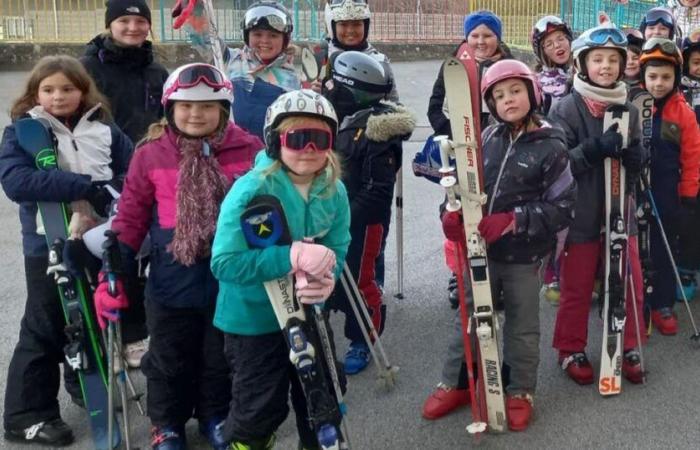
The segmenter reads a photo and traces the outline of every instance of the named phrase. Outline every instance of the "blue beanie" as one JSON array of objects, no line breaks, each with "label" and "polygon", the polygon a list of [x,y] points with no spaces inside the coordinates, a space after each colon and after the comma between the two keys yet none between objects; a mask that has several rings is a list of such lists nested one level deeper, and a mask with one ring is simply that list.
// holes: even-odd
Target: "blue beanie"
[{"label": "blue beanie", "polygon": [[482,10],[470,14],[465,18],[464,25],[464,36],[466,37],[476,28],[481,25],[485,25],[487,27],[496,35],[499,42],[502,40],[502,23],[499,17],[490,11],[486,10]]}]

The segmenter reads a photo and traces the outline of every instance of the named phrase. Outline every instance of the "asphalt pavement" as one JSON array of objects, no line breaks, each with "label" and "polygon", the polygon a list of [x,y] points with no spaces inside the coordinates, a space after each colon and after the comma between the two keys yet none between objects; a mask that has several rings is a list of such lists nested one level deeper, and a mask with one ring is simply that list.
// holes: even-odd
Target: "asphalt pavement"
[{"label": "asphalt pavement", "polygon": [[[440,64],[438,60],[393,64],[402,101],[415,112],[419,126],[411,141],[405,145],[404,166],[404,300],[396,299],[396,249],[393,224],[387,248],[386,302],[389,307],[383,341],[392,362],[400,366],[399,380],[393,391],[386,392],[375,384],[376,371],[372,364],[363,374],[351,377],[346,398],[353,448],[370,450],[435,449],[469,448],[474,445],[464,429],[471,417],[468,407],[437,421],[428,421],[420,418],[422,403],[438,382],[455,311],[451,309],[446,298],[449,273],[444,264],[441,229],[437,213],[444,194],[439,186],[413,176],[409,162],[429,132],[426,114],[428,99]],[[600,397],[595,386],[578,386],[566,377],[558,366],[551,342],[556,309],[548,304],[541,304],[541,355],[533,423],[526,432],[484,436],[480,445],[483,449],[624,449],[688,449],[700,447],[700,431],[697,414],[700,403],[700,348],[689,340],[691,330],[683,305],[677,307],[681,332],[675,337],[652,336],[644,354],[649,375],[647,384],[640,386],[624,384],[622,394],[611,398]],[[4,398],[5,376],[17,337],[26,295],[17,207],[2,194],[0,200],[0,350],[0,394]],[[60,396],[63,419],[72,427],[76,436],[75,449],[91,449],[91,443],[85,412],[72,404],[63,389]],[[0,126],[9,123],[7,112],[12,101],[22,90],[26,72],[0,73]],[[595,368],[599,367],[602,323],[594,306],[590,314],[588,354]],[[133,444],[148,449],[149,423],[132,409]],[[296,450],[296,432],[291,415],[278,432],[278,449]],[[190,421],[187,430],[191,449],[207,449],[207,445],[197,434],[195,421]],[[132,375],[140,391],[145,388],[145,380],[137,370]],[[336,331],[339,355],[344,354],[347,344]],[[333,328],[342,331],[342,314],[332,318]],[[0,438],[0,449],[30,448],[10,444]],[[700,301],[690,307],[700,318]]]}]

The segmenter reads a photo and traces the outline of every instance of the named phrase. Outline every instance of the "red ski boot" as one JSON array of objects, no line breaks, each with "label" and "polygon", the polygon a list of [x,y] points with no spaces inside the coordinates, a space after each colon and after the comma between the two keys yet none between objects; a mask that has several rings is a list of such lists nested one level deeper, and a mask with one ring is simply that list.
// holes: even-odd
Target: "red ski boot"
[{"label": "red ski boot", "polygon": [[507,395],[506,400],[506,405],[509,429],[512,431],[523,431],[528,428],[533,412],[533,397],[529,394],[516,394],[514,395]]},{"label": "red ski boot", "polygon": [[581,385],[588,385],[593,383],[594,379],[593,369],[585,353],[581,352],[569,354],[560,352],[559,357],[559,362],[562,368],[572,380]]},{"label": "red ski boot", "polygon": [[440,383],[437,387],[424,403],[422,414],[424,418],[431,420],[439,419],[462,406],[468,405],[470,401],[469,393],[468,389],[458,389],[452,388]]},{"label": "red ski boot", "polygon": [[625,351],[622,366],[622,374],[627,380],[634,384],[640,384],[644,382],[644,374],[641,362],[641,358],[639,352],[635,349]]},{"label": "red ski boot", "polygon": [[676,335],[678,330],[678,325],[676,316],[672,309],[673,308],[662,308],[660,309],[651,311],[651,320],[653,324],[662,335]]}]

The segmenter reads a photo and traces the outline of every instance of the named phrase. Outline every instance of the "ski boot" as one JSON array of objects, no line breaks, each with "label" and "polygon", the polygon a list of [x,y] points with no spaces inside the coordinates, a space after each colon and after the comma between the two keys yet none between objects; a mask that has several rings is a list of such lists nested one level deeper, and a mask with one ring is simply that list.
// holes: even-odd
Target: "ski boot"
[{"label": "ski boot", "polygon": [[19,429],[5,428],[4,437],[7,441],[25,444],[32,444],[53,447],[60,447],[67,446],[73,443],[74,437],[71,429],[62,419],[58,418],[47,422],[40,422],[23,429]]},{"label": "ski boot", "polygon": [[368,366],[370,359],[370,352],[368,346],[363,342],[352,342],[346,354],[344,363],[345,373],[348,375],[352,375],[357,374],[364,370]]},{"label": "ski boot", "polygon": [[678,268],[679,275],[681,280],[683,294],[682,294],[679,286],[676,287],[676,293],[677,301],[683,302],[683,296],[685,293],[685,298],[689,301],[693,300],[696,294],[698,285],[697,281],[695,277],[695,272],[691,270],[680,268]]},{"label": "ski boot", "polygon": [[622,374],[627,380],[634,384],[641,384],[644,380],[644,374],[641,362],[641,358],[639,352],[635,349],[624,351],[624,355],[622,367]]},{"label": "ski boot", "polygon": [[440,382],[436,388],[426,400],[424,403],[422,413],[423,417],[429,420],[435,420],[441,418],[462,406],[467,406],[470,402],[469,392],[468,389],[459,389],[450,387]]},{"label": "ski boot", "polygon": [[275,446],[276,440],[275,434],[269,435],[269,437],[257,440],[253,442],[248,443],[244,443],[237,441],[232,442],[229,447],[230,450],[273,450]]},{"label": "ski boot", "polygon": [[453,273],[448,282],[448,300],[452,309],[457,309],[459,306],[459,300],[458,287],[457,276]]},{"label": "ski boot", "polygon": [[227,450],[230,444],[224,440],[223,431],[223,427],[225,422],[225,418],[217,417],[219,418],[214,418],[204,421],[200,421],[199,426],[199,431],[201,435],[205,437],[214,450]]},{"label": "ski boot", "polygon": [[559,284],[556,280],[553,283],[543,284],[540,290],[539,297],[542,302],[546,301],[551,305],[555,307],[559,306],[560,298],[560,291]]},{"label": "ski boot", "polygon": [[506,400],[506,405],[508,422],[508,426],[511,431],[523,431],[528,428],[533,412],[533,397],[529,394],[517,394],[513,395],[507,395]]},{"label": "ski boot", "polygon": [[186,450],[187,448],[186,437],[184,427],[180,426],[168,426],[164,427],[153,427],[151,431],[151,444],[152,450]]},{"label": "ski boot", "polygon": [[672,309],[667,307],[651,311],[651,321],[656,328],[662,335],[669,336],[676,335],[678,330],[678,325],[676,316]]},{"label": "ski boot", "polygon": [[568,354],[560,352],[559,359],[559,363],[570,378],[580,385],[588,385],[593,383],[594,379],[593,369],[585,353],[581,352]]}]

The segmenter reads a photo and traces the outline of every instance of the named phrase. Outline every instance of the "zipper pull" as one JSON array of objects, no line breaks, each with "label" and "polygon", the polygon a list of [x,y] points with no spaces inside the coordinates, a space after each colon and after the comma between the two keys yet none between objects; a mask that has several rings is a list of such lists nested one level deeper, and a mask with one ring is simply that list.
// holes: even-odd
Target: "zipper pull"
[{"label": "zipper pull", "polygon": [[205,157],[209,157],[211,153],[211,151],[210,146],[207,140],[203,140],[202,146],[202,150]]},{"label": "zipper pull", "polygon": [[74,139],[71,139],[71,142],[73,147],[76,152],[78,152],[78,148],[76,143]]}]

